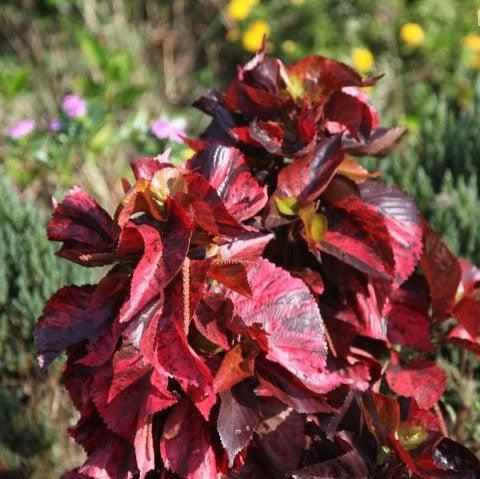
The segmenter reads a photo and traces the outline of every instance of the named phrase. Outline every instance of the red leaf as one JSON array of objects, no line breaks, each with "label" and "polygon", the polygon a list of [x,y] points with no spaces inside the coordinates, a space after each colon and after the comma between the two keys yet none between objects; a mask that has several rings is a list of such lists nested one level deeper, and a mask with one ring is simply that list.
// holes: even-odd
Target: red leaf
[{"label": "red leaf", "polygon": [[170,152],[170,148],[161,154],[155,157],[146,157],[138,159],[132,162],[131,167],[134,174],[136,180],[142,179],[146,180],[151,181],[156,172],[165,167],[172,166],[169,160]]},{"label": "red leaf", "polygon": [[363,137],[367,137],[371,130],[373,122],[371,112],[369,106],[365,103],[357,98],[346,93],[339,91],[332,94],[325,106],[324,115],[330,121],[334,121],[346,126],[352,136],[358,139],[359,133]]},{"label": "red leaf", "polygon": [[413,397],[422,409],[429,409],[438,402],[445,389],[446,383],[446,377],[443,371],[434,363],[423,361],[418,361],[407,367],[402,367],[398,365],[391,365],[386,373],[386,378],[389,385],[393,391],[400,395],[408,397]]},{"label": "red leaf", "polygon": [[100,368],[95,372],[92,386],[93,392],[92,397],[100,415],[110,429],[129,440],[133,444],[138,430],[144,427],[149,416],[173,404],[178,400],[167,390],[168,380],[167,376],[160,374],[147,364],[138,350],[130,345],[124,344],[120,350],[116,352],[111,361]]},{"label": "red leaf", "polygon": [[396,399],[369,390],[363,395],[362,408],[368,429],[378,440],[382,444],[388,444],[390,435],[394,437],[400,423],[400,410],[399,405]]},{"label": "red leaf", "polygon": [[288,97],[273,93],[250,86],[238,80],[230,83],[225,94],[225,103],[230,110],[236,111],[240,111],[250,118],[257,118],[269,120],[281,117],[285,109],[292,105],[292,100]]},{"label": "red leaf", "polygon": [[189,247],[192,230],[192,224],[181,208],[177,207],[175,202],[171,203],[169,222],[163,223],[135,224],[136,229],[143,239],[144,247],[144,252],[133,274],[130,290],[130,297],[128,301],[122,308],[120,322],[126,322],[130,320],[137,314],[170,283],[179,270],[186,256]]},{"label": "red leaf", "polygon": [[123,273],[111,272],[96,286],[67,286],[61,289],[47,301],[42,314],[36,326],[35,338],[39,363],[42,368],[46,368],[59,354],[71,346],[83,340],[95,341],[99,335],[113,320],[124,298],[124,293],[128,277]]},{"label": "red leaf", "polygon": [[476,289],[471,292],[460,300],[453,310],[453,315],[472,337],[477,337],[480,333],[480,289]]},{"label": "red leaf", "polygon": [[[372,240],[368,234],[355,219],[355,215],[350,216],[343,214],[339,211],[335,212],[331,211],[328,215],[328,229],[319,245],[320,249],[355,268],[367,274],[386,280],[390,279],[376,242]],[[387,234],[386,229],[383,233]]]},{"label": "red leaf", "polygon": [[182,399],[173,409],[166,421],[160,445],[161,455],[166,467],[185,479],[217,479],[218,472],[214,453],[211,442],[209,426],[188,400]]},{"label": "red leaf", "polygon": [[119,232],[119,228],[113,221],[109,214],[102,208],[79,187],[74,187],[61,203],[57,205],[47,228],[48,236],[51,241],[59,241],[63,242],[62,248],[58,251],[57,255],[85,266],[98,266],[110,264],[114,261],[114,251]]},{"label": "red leaf", "polygon": [[431,411],[419,408],[415,400],[411,400],[408,409],[407,420],[409,424],[419,426],[429,431],[441,432],[441,429],[438,420],[437,416],[431,412]]},{"label": "red leaf", "polygon": [[200,174],[191,172],[185,175],[184,178],[188,185],[188,194],[183,196],[181,200],[182,206],[186,207],[190,206],[193,213],[195,222],[205,231],[214,235],[234,238],[245,232],[246,228],[241,225],[232,215],[228,210],[214,188]]},{"label": "red leaf", "polygon": [[465,328],[459,325],[453,328],[448,335],[447,338],[448,341],[462,348],[470,350],[476,354],[480,356],[480,336],[476,337],[472,337]]},{"label": "red leaf", "polygon": [[391,342],[418,349],[431,352],[433,348],[430,338],[430,318],[428,314],[429,302],[425,282],[421,278],[413,276],[414,281],[409,281],[401,288],[393,292],[391,296],[387,314],[388,328],[388,337]]},{"label": "red leaf", "polygon": [[422,249],[422,223],[414,202],[408,194],[396,188],[377,181],[368,180],[358,186],[361,198],[347,193],[344,197],[334,199],[333,203],[335,207],[343,209],[352,215],[377,245],[378,250],[381,254],[388,273],[392,276],[397,286],[407,279],[413,271],[420,257]]},{"label": "red leaf", "polygon": [[322,388],[325,380],[323,373],[326,362],[327,349],[323,331],[324,327],[316,301],[303,282],[264,259],[260,259],[256,263],[246,267],[250,286],[254,297],[248,298],[233,292],[228,292],[228,296],[232,299],[235,311],[240,317],[245,325],[250,328],[256,326],[266,333],[268,345],[267,357],[283,366],[311,388]]},{"label": "red leaf", "polygon": [[130,190],[126,194],[119,204],[115,213],[115,221],[122,227],[135,215],[142,213],[144,213],[158,221],[162,221],[165,219],[163,214],[161,214],[151,194],[151,185],[150,181],[142,178],[140,178]]},{"label": "red leaf", "polygon": [[248,383],[243,382],[238,384],[231,389],[220,394],[221,403],[217,423],[217,428],[223,447],[227,451],[229,467],[232,467],[235,458],[240,451],[247,447],[253,436],[254,429],[259,421],[260,416],[258,410],[257,399]]},{"label": "red leaf", "polygon": [[225,354],[213,382],[214,389],[218,392],[223,392],[228,390],[241,381],[249,377],[254,375],[254,361],[258,351],[254,349],[250,351],[246,345],[245,347],[241,344],[237,344]]},{"label": "red leaf", "polygon": [[429,226],[425,224],[424,229],[423,243],[424,245],[421,261],[421,265],[428,283],[433,307],[436,314],[444,315],[449,313],[453,307],[455,295],[461,279],[461,270],[460,265],[457,259],[451,252],[436,232]]},{"label": "red leaf", "polygon": [[274,238],[274,234],[248,233],[244,233],[231,242],[220,246],[219,249],[220,256],[225,260],[230,259],[255,259],[261,256],[268,243]]},{"label": "red leaf", "polygon": [[[140,348],[147,360],[153,364],[155,368],[175,378],[185,390],[191,387],[198,390],[189,390],[185,392],[195,394],[195,402],[201,402],[214,393],[211,386],[213,378],[210,371],[203,361],[188,343],[184,320],[184,305],[181,280],[177,278],[176,282],[167,287],[165,291],[163,307],[158,309],[144,327],[143,335],[140,341]],[[208,416],[209,409],[203,413]]]},{"label": "red leaf", "polygon": [[313,55],[304,58],[288,68],[288,73],[300,78],[306,91],[307,98],[321,98],[336,90],[340,90],[344,87],[351,86],[356,86],[358,87],[372,85],[377,79],[370,79],[364,80],[351,68],[347,65],[332,59],[318,55]]},{"label": "red leaf", "polygon": [[213,261],[208,271],[208,277],[221,283],[228,288],[248,297],[252,297],[252,292],[249,285],[247,275],[246,267],[248,263],[239,261],[230,261]]},{"label": "red leaf", "polygon": [[204,150],[196,154],[187,164],[187,168],[200,174],[207,179],[210,184],[217,192],[229,213],[239,221],[246,220],[260,211],[265,205],[268,199],[266,187],[261,187],[252,175],[242,153],[235,148],[214,144],[208,144]]},{"label": "red leaf", "polygon": [[343,160],[344,156],[343,152],[340,147],[341,143],[341,135],[336,135],[318,144],[315,151],[310,155],[306,157],[298,159],[283,168],[278,175],[277,188],[275,195],[279,197],[291,197],[303,202],[308,202],[317,198],[325,189],[334,175],[336,170]]},{"label": "red leaf", "polygon": [[309,288],[312,293],[320,296],[324,291],[324,285],[323,280],[321,274],[315,271],[310,268],[301,268],[297,269],[291,269],[289,270],[292,276],[302,279]]}]

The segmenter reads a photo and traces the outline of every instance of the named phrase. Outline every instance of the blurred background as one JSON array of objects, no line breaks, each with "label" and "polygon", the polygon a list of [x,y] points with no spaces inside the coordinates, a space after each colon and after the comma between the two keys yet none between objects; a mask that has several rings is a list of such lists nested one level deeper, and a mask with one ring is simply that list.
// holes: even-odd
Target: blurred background
[{"label": "blurred background", "polygon": [[[180,132],[196,135],[209,121],[189,104],[210,88],[223,88],[236,72],[236,65],[246,62],[259,46],[263,33],[268,35],[268,51],[288,64],[310,54],[324,54],[348,63],[365,75],[386,74],[374,89],[364,89],[379,110],[385,126],[404,125],[411,133],[398,152],[379,163],[367,158],[366,166],[383,170],[383,180],[401,186],[415,197],[421,209],[455,252],[480,263],[480,35],[478,3],[468,0],[330,0],[37,0],[0,0],[0,284],[0,478],[52,478],[81,459],[81,451],[70,442],[66,429],[76,419],[57,379],[61,361],[48,375],[40,373],[35,362],[32,329],[44,301],[62,284],[94,281],[98,273],[76,267],[54,257],[55,246],[47,243],[44,227],[50,210],[50,196],[62,197],[73,184],[80,184],[111,212],[120,195],[120,178],[128,175],[128,162],[139,155],[154,155],[170,147],[175,161],[182,162],[191,152],[179,139]],[[480,451],[480,399],[478,383],[474,379],[479,363],[469,352],[446,349],[442,351],[450,386],[441,404],[451,432],[471,447]]]}]

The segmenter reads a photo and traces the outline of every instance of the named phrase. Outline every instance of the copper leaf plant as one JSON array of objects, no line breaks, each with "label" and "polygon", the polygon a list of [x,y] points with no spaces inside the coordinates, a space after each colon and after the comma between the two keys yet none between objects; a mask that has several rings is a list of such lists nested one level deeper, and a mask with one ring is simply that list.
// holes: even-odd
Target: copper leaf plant
[{"label": "copper leaf plant", "polygon": [[182,478],[186,479],[443,478],[476,478],[480,472],[479,460],[462,445],[449,438],[439,402],[447,380],[435,357],[446,342],[480,353],[480,269],[456,258],[427,224],[407,193],[376,180],[378,173],[367,171],[355,157],[387,155],[406,134],[403,128],[380,128],[378,115],[360,88],[374,85],[380,78],[364,78],[342,63],[320,56],[308,57],[287,68],[280,60],[266,58],[263,47],[238,73],[225,92],[212,91],[194,103],[212,119],[201,138],[185,140],[196,153],[180,167],[172,166],[166,154],[133,162],[134,183],[123,180],[125,194],[113,217],[77,186],[56,206],[47,229],[50,240],[63,243],[57,255],[87,267],[109,266],[108,274],[96,285],[63,287],[47,302],[35,332],[40,365],[44,368],[66,350],[68,356],[61,379],[81,417],[69,433],[86,451],[86,462],[63,476],[68,479]]}]

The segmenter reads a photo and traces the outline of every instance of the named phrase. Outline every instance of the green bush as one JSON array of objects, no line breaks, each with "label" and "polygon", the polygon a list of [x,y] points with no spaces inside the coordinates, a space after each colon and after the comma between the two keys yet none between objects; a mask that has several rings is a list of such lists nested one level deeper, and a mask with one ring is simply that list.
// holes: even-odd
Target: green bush
[{"label": "green bush", "polygon": [[21,201],[5,173],[0,169],[0,282],[0,477],[30,477],[35,469],[39,477],[47,477],[47,471],[65,460],[54,459],[59,447],[69,447],[64,438],[62,444],[57,432],[62,430],[57,421],[69,420],[69,408],[62,401],[55,373],[47,375],[40,372],[35,359],[33,334],[34,322],[41,312],[43,302],[65,283],[79,284],[95,280],[96,272],[83,269],[54,257],[55,246],[49,243],[46,236],[44,218],[37,210],[33,203]]}]

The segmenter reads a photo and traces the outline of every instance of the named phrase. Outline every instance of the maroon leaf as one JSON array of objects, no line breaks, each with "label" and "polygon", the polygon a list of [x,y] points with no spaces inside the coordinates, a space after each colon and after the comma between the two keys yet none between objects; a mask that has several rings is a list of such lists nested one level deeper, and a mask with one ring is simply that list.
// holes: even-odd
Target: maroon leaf
[{"label": "maroon leaf", "polygon": [[112,263],[114,259],[114,251],[119,232],[119,228],[113,221],[109,214],[102,208],[79,187],[74,187],[61,203],[57,205],[47,228],[48,236],[51,241],[59,241],[63,242],[62,248],[58,251],[57,255],[85,266],[99,266]]},{"label": "maroon leaf", "polygon": [[426,409],[430,409],[439,399],[445,390],[446,382],[446,377],[443,371],[434,363],[423,361],[418,361],[407,367],[402,367],[398,365],[391,365],[386,373],[386,378],[389,385],[397,394],[409,397],[413,397],[421,408]]},{"label": "maroon leaf", "polygon": [[322,389],[325,378],[322,373],[325,367],[327,350],[324,334],[324,326],[315,300],[304,283],[266,260],[260,259],[256,263],[246,267],[250,286],[254,297],[249,298],[230,291],[228,295],[233,302],[236,314],[240,316],[244,324],[248,327],[256,326],[266,333],[268,345],[267,358],[280,364],[299,378],[308,386],[315,389]]},{"label": "maroon leaf", "polygon": [[95,341],[99,335],[113,320],[124,298],[128,277],[123,273],[111,272],[96,286],[68,286],[61,289],[47,302],[36,326],[35,338],[37,350],[37,357],[41,367],[46,368],[58,355],[71,346],[83,340]]},{"label": "maroon leaf", "polygon": [[340,147],[341,143],[341,135],[336,135],[318,144],[316,150],[310,155],[304,158],[298,159],[283,168],[278,175],[277,190],[274,194],[279,197],[291,197],[301,201],[307,202],[316,199],[323,191],[327,187],[335,172],[343,160],[344,156],[343,152]]},{"label": "maroon leaf", "polygon": [[303,455],[305,447],[305,417],[288,408],[282,408],[278,413],[265,419],[257,426],[256,431],[259,437],[257,443],[261,450],[262,454],[273,473],[272,477],[283,477],[285,473],[297,468]]},{"label": "maroon leaf", "polygon": [[141,223],[134,225],[143,239],[144,247],[144,252],[133,274],[130,290],[130,297],[127,303],[122,308],[120,322],[128,322],[137,314],[170,283],[179,270],[187,254],[192,230],[192,224],[181,208],[177,207],[175,202],[171,202],[170,217],[167,223],[158,223],[152,222],[151,224]]},{"label": "maroon leaf", "polygon": [[357,451],[353,449],[340,456],[321,463],[298,470],[292,473],[289,477],[292,479],[367,479],[371,477],[362,455]]},{"label": "maroon leaf", "polygon": [[301,382],[282,368],[274,363],[264,360],[256,362],[256,369],[261,386],[271,393],[276,398],[300,413],[313,413],[317,412],[330,413],[335,411],[327,402],[325,398],[315,394],[303,386]]},{"label": "maroon leaf", "polygon": [[228,456],[229,467],[232,467],[236,455],[249,444],[253,436],[254,429],[259,421],[259,413],[256,398],[248,383],[243,382],[238,384],[231,389],[220,394],[221,403],[217,423],[217,427],[222,444],[226,451]]},{"label": "maroon leaf", "polygon": [[115,434],[107,429],[99,417],[94,407],[90,405],[82,411],[82,414],[76,426],[69,430],[70,433],[78,443],[80,443],[88,455],[87,459],[83,465],[78,469],[78,473],[82,474],[89,478],[98,479],[132,479],[138,471],[136,465],[135,456],[133,448],[126,440]]},{"label": "maroon leaf", "polygon": [[400,127],[393,128],[376,128],[372,130],[368,136],[361,141],[358,141],[350,137],[343,137],[342,145],[346,152],[355,156],[372,156],[381,158],[387,155],[396,148],[407,133],[407,129]]},{"label": "maroon leaf", "polygon": [[233,306],[230,300],[226,299],[221,295],[212,294],[207,296],[201,301],[194,317],[195,326],[202,335],[212,343],[221,347],[227,350],[230,348],[227,332],[225,325],[231,320],[233,312]]},{"label": "maroon leaf", "polygon": [[209,426],[188,400],[182,399],[173,409],[166,421],[160,445],[160,450],[165,466],[183,478],[188,479],[217,479],[218,472],[214,453],[211,442]]},{"label": "maroon leaf", "polygon": [[204,176],[217,192],[229,213],[239,221],[246,220],[254,215],[264,207],[268,199],[266,187],[261,188],[252,175],[242,153],[235,148],[214,144],[208,144],[205,149],[194,156],[187,164],[188,168]]}]

